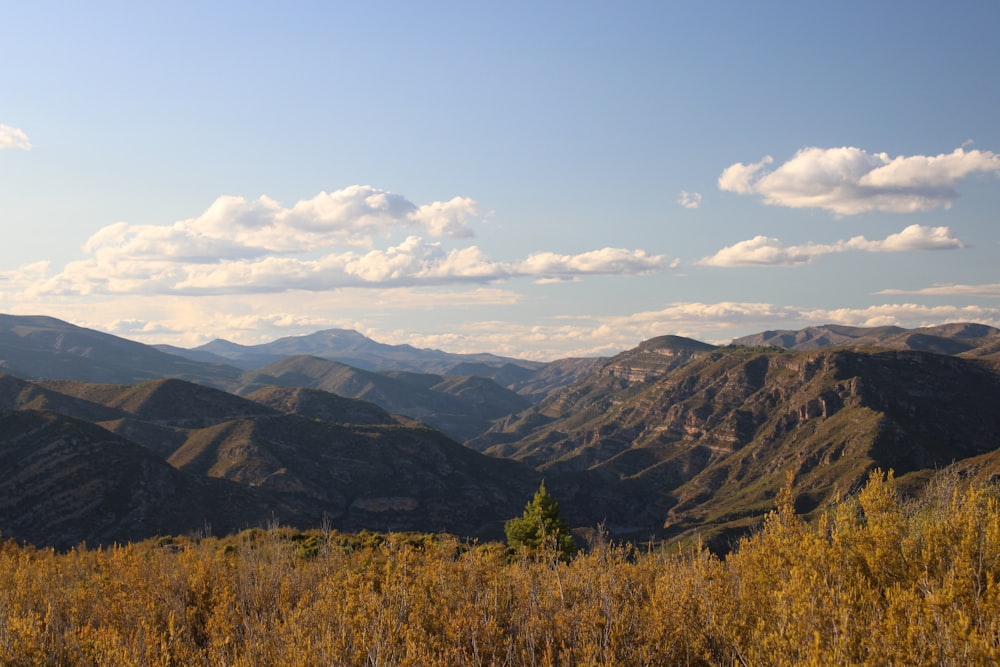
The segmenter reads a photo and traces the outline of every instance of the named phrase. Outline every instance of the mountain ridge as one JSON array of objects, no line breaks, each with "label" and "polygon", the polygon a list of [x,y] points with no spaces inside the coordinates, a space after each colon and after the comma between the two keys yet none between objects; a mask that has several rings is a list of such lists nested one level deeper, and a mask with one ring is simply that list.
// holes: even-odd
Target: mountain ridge
[{"label": "mountain ridge", "polygon": [[[37,383],[0,375],[0,492],[0,533],[62,548],[82,539],[98,544],[145,537],[164,531],[185,532],[199,529],[207,522],[232,531],[277,520],[301,526],[318,525],[324,517],[340,530],[447,531],[496,539],[504,522],[538,481],[534,472],[519,463],[484,457],[429,428],[402,423],[376,407],[309,389],[310,406],[348,417],[337,422],[281,410],[217,390],[171,378],[132,386],[58,382]],[[68,406],[79,415],[74,417],[27,407],[41,397],[56,406]],[[77,517],[85,526],[79,528],[61,517]],[[284,398],[280,391],[263,393],[265,398]],[[358,425],[355,414],[375,416]],[[221,501],[233,511],[216,507]]]},{"label": "mountain ridge", "polygon": [[422,349],[406,344],[391,345],[375,341],[352,329],[327,329],[304,335],[283,337],[270,342],[251,345],[242,345],[219,338],[190,350],[193,354],[206,353],[227,359],[249,371],[286,357],[305,355],[320,357],[370,371],[391,370],[451,374],[454,366],[467,363],[499,368],[509,364],[532,370],[542,367],[544,363],[499,356],[488,353],[451,353],[429,348]]},{"label": "mountain ridge", "polygon": [[756,346],[774,346],[794,350],[817,349],[834,346],[873,346],[894,349],[906,349],[933,352],[952,355],[963,354],[975,356],[986,356],[975,354],[978,348],[991,348],[986,354],[993,354],[992,348],[1000,345],[1000,329],[977,323],[960,322],[910,329],[892,326],[878,327],[855,327],[843,325],[819,325],[797,330],[771,330],[734,339],[733,345]]},{"label": "mountain ridge", "polygon": [[[9,366],[64,370],[64,378],[35,379],[0,373],[1,457],[0,532],[43,540],[30,523],[32,503],[39,506],[38,525],[52,524],[51,544],[68,544],[72,539],[111,540],[169,526],[198,530],[196,501],[207,504],[201,520],[236,529],[266,521],[262,513],[305,526],[327,519],[343,530],[450,530],[474,536],[498,536],[504,519],[516,515],[542,476],[577,529],[603,524],[616,539],[682,539],[697,532],[716,550],[757,524],[790,474],[796,475],[797,505],[803,513],[818,510],[838,494],[850,493],[873,467],[894,468],[904,488],[917,489],[940,470],[953,468],[984,476],[1000,473],[1000,330],[977,323],[957,323],[925,328],[819,326],[796,331],[768,331],[723,347],[673,335],[657,336],[609,358],[553,361],[538,370],[465,361],[456,367],[474,373],[455,375],[398,370],[368,371],[319,357],[291,356],[252,372],[208,363],[209,372],[222,386],[156,374],[176,370],[199,377],[199,362],[180,359],[47,318],[0,318],[0,359]],[[466,448],[413,418],[417,417],[467,441]],[[95,383],[79,379],[87,374],[136,380]],[[93,525],[84,532],[60,520],[63,514]],[[118,473],[95,464],[94,457],[122,462]],[[48,505],[30,490],[34,485],[54,496]],[[141,501],[135,514],[123,500],[132,493]],[[503,388],[483,371],[511,385]],[[22,448],[33,437],[36,450]]]}]

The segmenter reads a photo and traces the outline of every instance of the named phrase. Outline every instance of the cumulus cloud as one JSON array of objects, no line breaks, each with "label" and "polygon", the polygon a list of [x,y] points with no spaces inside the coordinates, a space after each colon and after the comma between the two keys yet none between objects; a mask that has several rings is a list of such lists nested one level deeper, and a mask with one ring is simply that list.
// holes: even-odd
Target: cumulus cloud
[{"label": "cumulus cloud", "polygon": [[377,238],[383,238],[398,230],[417,231],[434,237],[463,238],[474,235],[468,222],[478,214],[475,200],[458,197],[446,202],[435,202],[418,206],[400,195],[367,186],[356,185],[302,200],[287,208],[265,195],[253,200],[235,196],[220,196],[198,217],[180,221],[168,226],[141,225],[119,222],[100,229],[87,240],[83,249],[106,262],[136,260],[148,261],[211,262],[221,259],[249,259],[271,254],[300,253],[337,245],[371,246]]},{"label": "cumulus cloud", "polygon": [[808,263],[816,256],[832,252],[831,247],[812,244],[793,246],[785,246],[780,239],[760,235],[721,249],[713,255],[698,261],[702,265],[720,267],[771,266],[790,266]]},{"label": "cumulus cloud", "polygon": [[769,156],[752,164],[735,163],[724,170],[717,181],[721,190],[746,195],[759,195],[766,204],[795,208],[821,208],[838,215],[853,215],[872,211],[911,212],[950,207],[957,195],[955,185],[962,179],[974,173],[1000,173],[1000,156],[989,151],[957,149],[947,154],[890,157],[887,153],[870,153],[856,147],[822,148],[810,147],[798,151],[794,157],[772,169],[773,158]]},{"label": "cumulus cloud", "polygon": [[544,278],[567,278],[584,275],[605,274],[643,274],[662,270],[666,264],[663,255],[649,255],[645,251],[606,247],[602,249],[574,255],[565,255],[548,252],[534,253],[524,260],[510,266],[510,275]]},{"label": "cumulus cloud", "polygon": [[[461,242],[473,234],[468,221],[477,214],[477,202],[464,196],[417,206],[402,196],[366,186],[352,186],[285,206],[266,196],[253,200],[230,196],[218,197],[202,215],[167,225],[134,225],[127,222],[112,223],[94,233],[81,248],[88,255],[50,274],[47,267],[25,267],[13,273],[22,292],[28,297],[112,294],[190,295],[279,293],[291,290],[319,291],[356,287],[382,288],[465,283],[479,284],[514,278],[533,278],[540,281],[575,279],[580,276],[640,274],[663,270],[665,258],[639,249],[605,248],[573,255],[539,252],[515,261],[493,261],[479,246]],[[387,243],[396,234],[415,231],[396,243]]]},{"label": "cumulus cloud", "polygon": [[684,208],[693,209],[699,208],[702,198],[702,194],[695,192],[681,191],[677,203]]},{"label": "cumulus cloud", "polygon": [[11,149],[30,150],[32,146],[27,135],[21,129],[2,124],[0,124],[0,150]]},{"label": "cumulus cloud", "polygon": [[847,249],[854,249],[872,252],[900,252],[930,250],[946,250],[963,248],[964,244],[958,239],[952,236],[950,228],[946,226],[931,227],[914,224],[907,227],[900,232],[889,236],[879,241],[869,241],[862,236],[855,237],[846,242]]},{"label": "cumulus cloud", "polygon": [[809,263],[819,256],[848,251],[883,252],[905,252],[910,251],[955,249],[964,247],[962,242],[953,236],[947,226],[931,227],[914,224],[881,240],[869,240],[862,235],[830,244],[818,244],[810,243],[786,247],[779,239],[760,235],[724,248],[713,255],[702,259],[699,263],[706,266],[727,267],[770,266],[793,266]]},{"label": "cumulus cloud", "polygon": [[111,264],[104,262],[100,256],[68,264],[59,274],[34,284],[34,295],[111,294],[226,294],[278,292],[292,290],[320,291],[350,287],[390,287],[460,283],[482,283],[520,277],[545,279],[592,275],[617,275],[646,273],[663,269],[664,257],[637,250],[610,248],[573,255],[538,253],[518,262],[507,263],[490,260],[477,246],[448,249],[417,236],[410,236],[398,245],[364,252],[351,251],[330,253],[314,258],[275,255],[252,259],[221,260],[213,262],[121,261]]}]

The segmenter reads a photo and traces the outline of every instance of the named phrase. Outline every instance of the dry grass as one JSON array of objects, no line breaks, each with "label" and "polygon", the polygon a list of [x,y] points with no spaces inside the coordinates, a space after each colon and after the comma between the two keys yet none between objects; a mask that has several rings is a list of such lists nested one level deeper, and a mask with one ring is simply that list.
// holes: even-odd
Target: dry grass
[{"label": "dry grass", "polygon": [[513,555],[498,544],[468,545],[447,536],[303,533],[281,528],[245,532],[230,538],[165,538],[100,550],[81,548],[63,554],[6,543],[0,547],[0,664],[9,665],[773,665],[887,664],[986,665],[1000,661],[1000,517],[993,488],[965,486],[954,479],[939,485],[918,505],[898,501],[892,478],[875,475],[860,494],[809,524],[793,514],[790,493],[785,493],[761,531],[724,560],[697,548],[682,554],[636,553],[628,547],[598,543],[566,563],[551,553]]}]

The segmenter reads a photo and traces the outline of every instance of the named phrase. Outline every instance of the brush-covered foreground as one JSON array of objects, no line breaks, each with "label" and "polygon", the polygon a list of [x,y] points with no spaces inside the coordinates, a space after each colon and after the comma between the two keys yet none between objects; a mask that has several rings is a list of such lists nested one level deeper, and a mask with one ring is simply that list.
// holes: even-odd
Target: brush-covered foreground
[{"label": "brush-covered foreground", "polygon": [[685,553],[636,552],[626,547],[599,543],[563,563],[555,552],[512,555],[499,544],[470,545],[446,536],[304,533],[281,528],[248,531],[231,538],[165,538],[101,550],[81,548],[65,553],[21,547],[9,541],[0,547],[0,663],[7,665],[457,665],[985,665],[1000,662],[1000,520],[997,488],[965,485],[954,479],[937,484],[921,502],[900,502],[891,475],[873,474],[864,490],[808,523],[794,514],[791,491],[786,489],[760,531],[723,560],[698,547]]}]

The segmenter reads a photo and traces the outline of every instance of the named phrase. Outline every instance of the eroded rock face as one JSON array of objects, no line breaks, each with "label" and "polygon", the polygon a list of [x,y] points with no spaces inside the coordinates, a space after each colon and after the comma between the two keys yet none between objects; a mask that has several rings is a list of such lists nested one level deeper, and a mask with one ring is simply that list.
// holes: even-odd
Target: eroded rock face
[{"label": "eroded rock face", "polygon": [[636,348],[622,353],[609,360],[597,371],[599,375],[609,376],[623,379],[630,383],[642,383],[662,377],[671,371],[687,363],[692,357],[713,350],[715,346],[676,336],[662,336],[644,342]]},{"label": "eroded rock face", "polygon": [[637,384],[615,376],[619,383],[608,382],[608,370],[566,390],[567,397],[554,397],[537,408],[548,417],[519,432],[516,440],[502,441],[500,432],[493,435],[502,444],[486,451],[522,459],[545,473],[553,491],[578,494],[565,507],[584,507],[593,515],[604,509],[609,524],[623,526],[634,517],[626,506],[609,497],[602,509],[594,499],[582,497],[581,475],[614,481],[642,502],[642,515],[660,511],[675,529],[708,521],[732,521],[762,514],[790,471],[799,477],[815,505],[831,494],[850,492],[873,466],[895,469],[898,473],[941,466],[1000,447],[1000,374],[988,364],[950,356],[907,350],[861,350],[841,348],[794,352],[733,347],[691,354],[677,368]]}]

